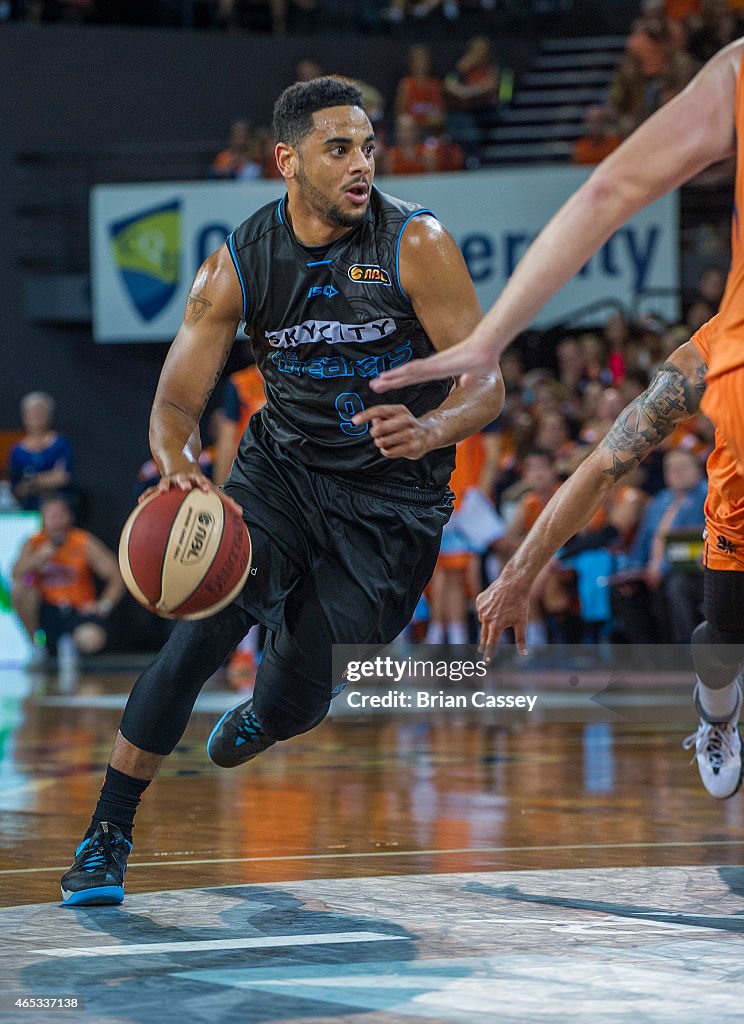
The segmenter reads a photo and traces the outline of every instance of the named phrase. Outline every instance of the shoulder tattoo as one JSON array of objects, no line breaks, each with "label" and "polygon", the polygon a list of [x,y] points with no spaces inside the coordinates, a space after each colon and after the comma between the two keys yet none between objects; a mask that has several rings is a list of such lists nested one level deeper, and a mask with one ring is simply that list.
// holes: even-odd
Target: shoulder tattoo
[{"label": "shoulder tattoo", "polygon": [[212,303],[191,291],[187,299],[184,321],[188,326],[192,326],[198,323],[204,316],[212,306]]}]

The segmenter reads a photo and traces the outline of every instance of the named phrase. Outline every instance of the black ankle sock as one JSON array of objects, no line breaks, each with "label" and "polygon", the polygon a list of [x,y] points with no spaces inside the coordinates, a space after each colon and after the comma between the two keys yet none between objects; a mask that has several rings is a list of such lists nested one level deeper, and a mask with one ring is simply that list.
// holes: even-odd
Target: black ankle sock
[{"label": "black ankle sock", "polygon": [[84,838],[90,838],[100,822],[107,821],[117,825],[128,840],[132,842],[132,831],[135,813],[142,794],[149,785],[151,780],[142,780],[127,775],[115,769],[109,763],[107,767],[105,779],[96,808]]}]

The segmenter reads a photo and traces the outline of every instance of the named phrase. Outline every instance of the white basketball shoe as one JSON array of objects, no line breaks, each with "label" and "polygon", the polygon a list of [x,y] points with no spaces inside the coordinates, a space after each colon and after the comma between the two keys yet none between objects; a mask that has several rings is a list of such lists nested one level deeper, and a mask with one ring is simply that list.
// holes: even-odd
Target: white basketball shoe
[{"label": "white basketball shoe", "polygon": [[742,687],[738,678],[736,682],[737,700],[735,709],[728,721],[712,722],[705,717],[699,698],[699,681],[694,690],[694,703],[700,715],[700,723],[697,730],[683,741],[683,748],[687,750],[694,746],[696,760],[702,782],[709,794],[718,799],[725,799],[737,792],[742,782],[742,744],[738,729],[738,722],[742,707]]}]

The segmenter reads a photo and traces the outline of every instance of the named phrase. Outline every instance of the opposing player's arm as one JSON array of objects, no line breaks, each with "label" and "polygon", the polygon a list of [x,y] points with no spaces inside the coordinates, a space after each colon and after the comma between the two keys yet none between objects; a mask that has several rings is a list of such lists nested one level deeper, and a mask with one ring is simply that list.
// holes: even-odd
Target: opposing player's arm
[{"label": "opposing player's arm", "polygon": [[[407,224],[400,243],[399,262],[401,288],[410,300],[417,317],[435,348],[440,351],[455,345],[472,330],[483,315],[463,257],[453,238],[436,219],[428,215],[420,215]],[[448,446],[477,432],[497,417],[503,405],[504,387],[500,372],[497,368],[476,378],[465,389],[457,383],[440,407],[416,419],[403,405],[378,405],[354,417],[354,423],[372,422],[371,435],[383,454],[392,458],[419,458],[428,451]]]},{"label": "opposing player's arm", "polygon": [[576,273],[622,224],[646,205],[687,181],[706,167],[733,154],[735,142],[734,121],[736,76],[744,45],[739,39],[709,61],[685,90],[643,123],[619,148],[606,158],[547,224],[518,265],[500,297],[473,333],[460,345],[435,356],[387,371],[370,384],[373,390],[381,392],[416,382],[466,373],[481,373],[496,365],[501,354],[519,332],[525,329],[544,305]]},{"label": "opposing player's arm", "polygon": [[243,314],[241,287],[227,247],[223,246],[200,267],[190,290],[183,321],[164,363],[153,405],[150,423],[150,442],[152,454],[163,478],[159,489],[177,486],[187,489],[195,485],[207,489],[208,485],[196,462],[200,453],[199,421],[225,364]]},{"label": "opposing player's arm", "polygon": [[704,376],[708,368],[694,343],[688,342],[678,348],[659,369],[646,390],[622,411],[600,444],[553,496],[514,555],[507,563],[498,579],[477,597],[476,606],[482,626],[481,647],[489,656],[504,629],[512,625],[520,653],[524,652],[530,588],[541,570],[568,540],[587,525],[615,485],[673,431],[676,425],[697,412],[704,389]]}]

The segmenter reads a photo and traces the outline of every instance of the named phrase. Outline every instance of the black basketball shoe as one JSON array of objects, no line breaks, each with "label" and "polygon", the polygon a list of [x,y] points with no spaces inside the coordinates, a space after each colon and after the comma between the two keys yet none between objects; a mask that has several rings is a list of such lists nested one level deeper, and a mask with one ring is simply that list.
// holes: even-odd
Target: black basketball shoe
[{"label": "black basketball shoe", "polygon": [[247,762],[265,750],[276,742],[263,732],[253,711],[253,700],[249,698],[226,712],[216,724],[207,742],[207,751],[211,760],[220,767],[234,767]]},{"label": "black basketball shoe", "polygon": [[83,841],[78,847],[73,865],[61,878],[63,904],[70,906],[120,904],[124,898],[124,879],[128,857],[133,845],[124,837],[119,827],[110,822],[100,822],[91,837]]}]

